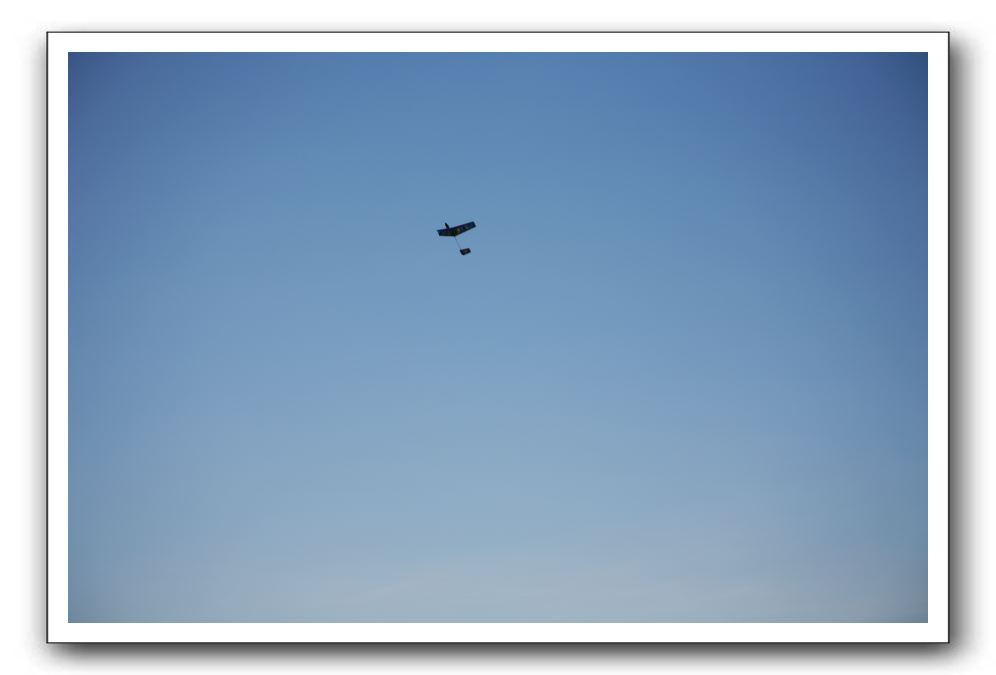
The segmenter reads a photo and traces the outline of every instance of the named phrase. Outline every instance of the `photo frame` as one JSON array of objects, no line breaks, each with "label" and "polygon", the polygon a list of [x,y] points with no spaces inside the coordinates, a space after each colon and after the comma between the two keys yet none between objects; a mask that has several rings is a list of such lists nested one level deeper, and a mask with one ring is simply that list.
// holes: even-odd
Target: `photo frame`
[{"label": "photo frame", "polygon": [[[53,32],[48,34],[48,159],[48,355],[47,359],[48,481],[48,641],[53,642],[319,642],[551,643],[836,642],[946,642],[948,638],[948,405],[948,310],[949,305],[948,234],[948,33],[940,32],[488,32]],[[883,622],[767,622],[539,621],[256,622],[70,621],[70,405],[70,312],[72,251],[70,245],[70,55],[81,53],[139,53],[178,54],[205,53],[494,54],[498,53],[679,54],[921,53],[926,55],[927,101],[927,263],[927,410],[927,617],[925,621]]]}]

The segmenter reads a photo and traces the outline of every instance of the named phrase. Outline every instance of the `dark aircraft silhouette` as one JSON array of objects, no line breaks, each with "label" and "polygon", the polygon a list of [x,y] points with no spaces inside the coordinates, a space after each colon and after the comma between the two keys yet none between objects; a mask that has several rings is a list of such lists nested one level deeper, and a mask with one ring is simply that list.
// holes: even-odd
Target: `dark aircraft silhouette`
[{"label": "dark aircraft silhouette", "polygon": [[470,248],[461,248],[457,239],[456,238],[467,231],[476,227],[476,223],[472,221],[467,223],[460,225],[451,228],[447,223],[444,223],[444,229],[438,229],[437,232],[441,237],[453,237],[457,244],[461,255],[466,255],[472,252]]}]

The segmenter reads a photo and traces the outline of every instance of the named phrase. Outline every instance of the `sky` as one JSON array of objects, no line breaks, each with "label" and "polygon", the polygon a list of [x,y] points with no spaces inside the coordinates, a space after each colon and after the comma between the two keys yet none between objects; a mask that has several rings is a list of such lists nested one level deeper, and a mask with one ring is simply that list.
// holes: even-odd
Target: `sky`
[{"label": "sky", "polygon": [[[927,619],[927,60],[924,54],[73,54],[69,62],[70,320],[69,619],[76,622],[375,622],[380,621],[921,622]],[[468,257],[434,230],[472,220],[478,227],[460,238]]]}]

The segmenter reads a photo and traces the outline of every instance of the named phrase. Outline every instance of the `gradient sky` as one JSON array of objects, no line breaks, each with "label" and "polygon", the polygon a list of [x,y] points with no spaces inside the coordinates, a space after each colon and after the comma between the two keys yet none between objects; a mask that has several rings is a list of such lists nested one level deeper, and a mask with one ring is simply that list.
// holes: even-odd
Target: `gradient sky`
[{"label": "gradient sky", "polygon": [[[926,55],[910,54],[76,54],[70,60],[70,621],[925,621],[927,614],[927,170]],[[460,238],[474,253],[464,257],[435,228],[474,219],[479,228]]]}]

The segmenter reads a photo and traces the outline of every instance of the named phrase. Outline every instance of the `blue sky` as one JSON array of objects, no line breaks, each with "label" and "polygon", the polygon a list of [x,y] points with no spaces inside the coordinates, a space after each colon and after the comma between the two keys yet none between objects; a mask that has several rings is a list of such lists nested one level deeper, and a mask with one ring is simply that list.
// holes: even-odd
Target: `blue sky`
[{"label": "blue sky", "polygon": [[[926,621],[926,270],[927,236],[926,55],[914,54],[71,54],[70,70],[70,621]],[[479,226],[460,240],[474,252],[464,257],[434,229],[468,220]]]}]

